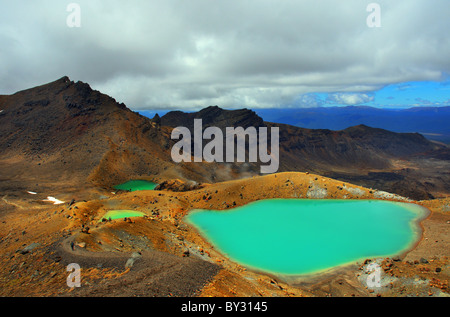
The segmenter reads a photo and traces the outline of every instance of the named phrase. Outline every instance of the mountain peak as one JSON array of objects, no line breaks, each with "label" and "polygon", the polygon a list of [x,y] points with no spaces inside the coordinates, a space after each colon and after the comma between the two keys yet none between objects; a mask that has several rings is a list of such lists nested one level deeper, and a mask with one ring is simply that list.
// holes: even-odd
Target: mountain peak
[{"label": "mountain peak", "polygon": [[247,109],[229,110],[223,109],[217,106],[210,106],[197,112],[191,113],[186,113],[179,111],[173,111],[168,113],[161,118],[161,124],[167,126],[175,127],[182,126],[192,128],[194,119],[203,119],[203,127],[214,126],[221,128],[230,127],[237,127],[239,126],[245,128],[252,126],[257,127],[264,126],[264,122],[262,118],[257,115],[254,111]]},{"label": "mountain peak", "polygon": [[57,80],[57,82],[61,82],[66,83],[71,82],[70,78],[68,76],[65,76],[61,77],[61,78]]},{"label": "mountain peak", "polygon": [[[48,83],[34,88],[41,88],[48,87],[49,89],[50,90],[57,87],[69,87],[69,86],[74,84],[74,83],[68,76],[64,76],[52,82],[51,82]],[[33,89],[32,87],[31,89]]]}]

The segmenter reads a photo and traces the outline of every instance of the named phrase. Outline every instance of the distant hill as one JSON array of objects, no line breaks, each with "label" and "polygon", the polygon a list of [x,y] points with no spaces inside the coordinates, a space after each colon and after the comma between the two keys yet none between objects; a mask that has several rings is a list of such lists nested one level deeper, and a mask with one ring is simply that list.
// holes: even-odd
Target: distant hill
[{"label": "distant hill", "polygon": [[[384,129],[374,128],[361,124],[337,131],[333,131],[329,129],[309,129],[281,123],[271,120],[266,122],[254,111],[248,109],[232,110],[226,110],[216,106],[211,106],[197,112],[189,113],[178,111],[171,111],[160,118],[161,125],[173,127],[183,126],[193,130],[193,119],[198,118],[203,119],[203,128],[210,126],[216,126],[222,129],[226,127],[236,127],[240,126],[246,128],[250,126],[280,127],[280,148],[284,150],[281,154],[280,165],[287,164],[284,169],[292,168],[287,157],[283,159],[283,154],[290,153],[285,156],[297,155],[298,159],[295,165],[302,168],[310,166],[316,166],[321,163],[336,166],[360,166],[376,168],[382,168],[388,166],[388,159],[402,157],[435,150],[440,148],[417,133],[395,133]],[[312,162],[307,164],[300,164],[308,161]]]},{"label": "distant hill", "polygon": [[417,132],[422,134],[429,139],[444,142],[450,144],[450,107],[418,107],[406,109],[382,109],[364,106],[350,106],[346,107],[328,107],[306,108],[284,109],[255,109],[254,111],[266,121],[281,123],[312,129],[320,129],[341,130],[353,126],[363,124],[371,127],[384,129],[396,132]]},{"label": "distant hill", "polygon": [[[248,109],[232,110],[227,110],[211,106],[196,112],[187,113],[180,111],[169,112],[160,118],[161,124],[174,128],[180,126],[186,127],[192,130],[193,119],[202,117],[204,124],[203,128],[210,126],[216,126],[220,128],[242,126],[242,127],[255,126],[280,127],[280,171],[308,171],[346,181],[351,180],[355,183],[363,186],[376,188],[398,193],[406,196],[420,198],[431,198],[430,191],[443,192],[450,189],[447,180],[449,176],[441,173],[442,166],[430,169],[428,159],[433,158],[440,158],[444,164],[448,162],[446,158],[450,150],[444,146],[440,146],[428,140],[419,133],[397,133],[383,129],[370,127],[362,124],[336,131],[328,129],[308,129],[286,124],[274,123],[277,119],[273,116],[268,122],[264,120],[254,111]],[[400,164],[404,166],[414,166],[414,169],[403,169],[398,166],[399,161],[405,162],[414,158],[414,162]],[[426,182],[423,174],[431,174],[431,178],[440,178],[436,181]],[[257,171],[252,165],[247,169],[254,173]]]}]

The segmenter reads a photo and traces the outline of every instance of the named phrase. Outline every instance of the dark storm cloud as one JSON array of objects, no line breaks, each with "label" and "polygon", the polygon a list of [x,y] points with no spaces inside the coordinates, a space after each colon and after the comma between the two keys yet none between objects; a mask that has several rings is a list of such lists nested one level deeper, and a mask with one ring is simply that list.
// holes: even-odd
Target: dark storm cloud
[{"label": "dark storm cloud", "polygon": [[[388,84],[418,80],[439,80],[450,71],[450,41],[446,33],[450,28],[448,16],[450,4],[447,0],[359,1],[271,1],[266,0],[224,1],[191,0],[187,1],[56,1],[18,1],[1,3],[0,19],[0,93],[12,93],[18,90],[54,80],[64,75],[90,83],[92,87],[110,95],[134,109],[157,108],[191,108],[218,104],[224,107],[260,107],[294,105],[320,105],[324,102],[310,93],[331,92],[328,101],[356,104],[373,99],[371,92]],[[366,8],[371,1],[381,4],[381,28],[369,28],[366,23],[367,13]],[[81,10],[81,28],[68,28],[66,7],[71,2],[79,3]]]}]

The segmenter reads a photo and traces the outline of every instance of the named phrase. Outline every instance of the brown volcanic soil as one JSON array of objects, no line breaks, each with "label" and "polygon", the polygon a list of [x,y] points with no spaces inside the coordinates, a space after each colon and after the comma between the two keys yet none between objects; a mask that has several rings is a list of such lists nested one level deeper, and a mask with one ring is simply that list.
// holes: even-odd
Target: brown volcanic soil
[{"label": "brown volcanic soil", "polygon": [[[225,210],[260,199],[275,198],[308,198],[387,199],[403,201],[402,197],[394,196],[316,175],[303,173],[281,173],[271,175],[213,184],[203,184],[203,188],[185,192],[158,191],[121,192],[114,194],[104,191],[105,198],[55,206],[29,201],[20,209],[4,213],[0,219],[1,240],[0,270],[1,296],[259,296],[439,296],[448,294],[449,264],[449,243],[448,228],[450,221],[450,198],[415,202],[428,208],[431,212],[430,216],[422,222],[424,233],[422,239],[415,249],[398,259],[383,259],[383,288],[375,290],[368,289],[364,283],[366,276],[363,263],[346,266],[321,275],[292,281],[247,270],[226,258],[205,241],[195,230],[183,221],[183,217],[189,210],[197,208],[209,208]],[[147,217],[98,222],[106,211],[113,209],[132,209],[144,212]],[[82,266],[82,288],[70,289],[66,284],[66,265],[73,262],[78,263]],[[125,265],[135,252],[141,252],[132,267],[126,270]],[[38,243],[30,252],[23,252],[24,247]],[[74,250],[70,248],[73,240]]]},{"label": "brown volcanic soil", "polygon": [[[407,295],[436,296],[448,293],[448,235],[450,178],[447,148],[429,142],[417,134],[397,134],[360,125],[342,131],[312,130],[280,125],[280,171],[307,171],[336,178],[341,181],[305,173],[282,173],[261,177],[251,177],[260,173],[257,165],[247,164],[173,163],[169,152],[174,142],[170,139],[171,125],[192,122],[181,113],[155,120],[150,120],[130,110],[110,97],[93,90],[87,84],[64,77],[52,83],[19,92],[9,96],[0,96],[0,198],[0,296],[329,296],[374,295],[403,296]],[[221,255],[183,221],[183,216],[193,208],[211,208],[225,210],[260,199],[275,198],[290,198],[403,199],[397,196],[379,192],[371,187],[418,199],[443,198],[416,202],[432,210],[430,217],[423,221],[424,237],[415,249],[399,261],[387,260],[383,265],[387,286],[372,292],[362,282],[365,275],[361,264],[337,269],[322,275],[294,281],[249,271]],[[272,126],[248,110],[225,111],[213,106],[193,115],[205,118],[205,124],[227,126]],[[161,191],[117,192],[110,187],[131,179],[147,179],[161,184]],[[98,222],[105,212],[114,209],[130,209],[143,211],[148,216],[125,221]],[[72,262],[82,264],[82,287],[73,290],[66,286],[66,265]],[[49,196],[65,201],[61,206],[42,201]],[[124,267],[132,261],[132,267]]]}]

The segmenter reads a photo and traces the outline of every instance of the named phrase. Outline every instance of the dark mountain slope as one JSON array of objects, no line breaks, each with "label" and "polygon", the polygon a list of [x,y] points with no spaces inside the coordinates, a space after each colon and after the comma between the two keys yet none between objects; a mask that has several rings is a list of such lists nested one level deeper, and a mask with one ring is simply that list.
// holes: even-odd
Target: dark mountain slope
[{"label": "dark mountain slope", "polygon": [[161,118],[161,124],[175,128],[179,126],[187,127],[193,132],[193,120],[201,118],[203,122],[203,129],[209,126],[217,126],[224,131],[225,127],[234,127],[241,126],[245,128],[252,126],[258,127],[263,126],[280,128],[280,163],[284,170],[291,170],[293,165],[302,168],[314,169],[316,164],[325,164],[329,166],[344,167],[383,168],[390,166],[389,159],[402,157],[435,150],[442,148],[442,146],[434,144],[418,133],[396,133],[381,129],[372,128],[364,125],[360,125],[339,131],[334,131],[322,129],[306,129],[283,124],[264,122],[255,112],[246,109],[240,110],[224,110],[218,107],[209,107],[195,113],[169,112]]},{"label": "dark mountain slope", "polygon": [[[226,110],[216,107],[209,107],[196,113],[170,112],[160,118],[162,124],[173,128],[179,126],[187,127],[192,130],[194,118],[203,118],[203,129],[209,126],[218,126],[224,131],[225,127],[241,126],[245,127],[252,126],[280,127],[280,161],[279,171],[307,171],[329,176],[345,181],[353,181],[357,184],[403,194],[403,195],[422,199],[431,197],[430,192],[445,192],[450,190],[446,184],[449,175],[442,175],[443,179],[438,179],[438,169],[430,168],[429,160],[438,153],[446,150],[445,146],[433,143],[418,133],[397,133],[381,129],[360,125],[337,131],[322,129],[306,129],[284,124],[265,122],[254,112],[246,109],[240,110]],[[426,165],[425,175],[430,174],[434,188],[424,186],[423,174],[417,172],[413,175],[404,172],[404,164],[414,167],[410,171],[419,170]],[[246,168],[253,173],[258,173],[259,169],[253,164],[247,164]],[[450,162],[443,160],[435,166],[443,167]]]},{"label": "dark mountain slope", "polygon": [[[15,195],[29,191],[53,193],[58,192],[81,192],[85,187],[111,189],[113,185],[132,179],[151,179],[158,181],[178,178],[185,181],[200,182],[217,182],[260,174],[259,163],[174,163],[171,156],[171,150],[176,141],[170,138],[172,129],[178,126],[193,127],[193,119],[202,118],[204,128],[209,126],[226,127],[280,127],[280,171],[309,171],[343,180],[350,179],[361,185],[404,194],[411,197],[427,197],[432,193],[450,192],[448,177],[441,169],[447,170],[446,147],[428,141],[420,134],[400,134],[361,125],[339,131],[305,129],[288,125],[265,122],[250,109],[226,110],[216,107],[209,107],[195,113],[171,112],[153,121],[130,110],[110,97],[92,89],[86,83],[70,81],[66,76],[54,82],[18,92],[12,95],[0,96],[0,192],[4,195]],[[439,166],[439,175],[437,170],[434,166]]]},{"label": "dark mountain slope", "polygon": [[3,111],[0,115],[0,181],[0,186],[5,190],[24,190],[43,191],[45,187],[54,187],[58,184],[64,187],[82,187],[92,185],[110,186],[135,177],[149,177],[159,175],[170,163],[170,158],[163,149],[168,146],[167,139],[157,126],[148,119],[133,112],[112,98],[90,88],[88,84],[70,81],[66,76],[56,81],[45,85],[22,91],[10,96],[3,96],[0,100],[0,107]]}]

